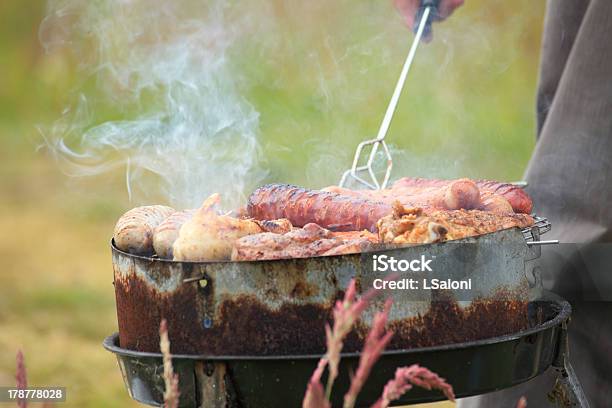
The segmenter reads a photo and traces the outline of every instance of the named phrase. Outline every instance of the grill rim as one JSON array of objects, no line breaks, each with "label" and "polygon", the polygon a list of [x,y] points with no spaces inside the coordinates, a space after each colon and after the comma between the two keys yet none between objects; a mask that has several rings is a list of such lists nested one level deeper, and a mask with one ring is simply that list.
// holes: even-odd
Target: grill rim
[{"label": "grill rim", "polygon": [[[380,247],[376,246],[370,250],[352,254],[346,254],[326,256],[317,256],[305,258],[287,258],[281,259],[237,261],[176,261],[172,259],[161,258],[156,255],[150,256],[135,254],[121,250],[115,245],[114,238],[111,238],[110,245],[113,250],[130,257],[146,261],[167,263],[174,264],[222,264],[245,263],[270,262],[286,261],[292,259],[332,258],[338,258],[349,255],[364,254],[371,252],[380,252],[391,251],[407,247],[422,246],[432,245],[427,243],[411,244],[392,246],[380,244]],[[540,236],[548,232],[552,229],[552,225],[547,218],[531,214],[535,221],[533,226],[521,230],[526,242],[534,242],[540,240]],[[464,238],[465,239],[488,236],[505,230],[518,229],[518,227],[512,227],[472,237]],[[450,240],[448,241],[443,241],[443,243],[451,243],[462,240]]]}]

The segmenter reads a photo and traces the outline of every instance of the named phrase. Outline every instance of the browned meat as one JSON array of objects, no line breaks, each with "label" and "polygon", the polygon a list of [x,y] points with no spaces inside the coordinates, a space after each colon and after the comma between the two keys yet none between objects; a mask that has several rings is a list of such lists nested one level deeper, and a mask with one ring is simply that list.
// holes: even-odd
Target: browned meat
[{"label": "browned meat", "polygon": [[533,209],[533,203],[531,199],[524,189],[518,186],[508,183],[503,183],[487,180],[478,180],[477,185],[484,191],[489,191],[502,196],[508,200],[515,212],[519,213],[530,214]]},{"label": "browned meat", "polygon": [[391,204],[397,201],[408,207],[418,207],[426,209],[444,209],[448,210],[465,209],[475,209],[481,207],[480,194],[480,190],[472,180],[466,179],[459,179],[444,185],[424,187],[420,186],[402,186],[397,188],[380,190],[351,190],[335,186],[330,186],[323,190],[340,194],[356,197],[366,198]]},{"label": "browned meat", "polygon": [[429,189],[423,189],[419,191],[409,188],[399,188],[392,190],[393,195],[397,196],[397,200],[405,206],[414,207],[442,209],[443,210],[474,209],[480,207],[480,191],[474,182],[468,179],[458,179],[446,185]]},{"label": "browned meat", "polygon": [[341,231],[367,229],[374,232],[376,221],[391,212],[391,207],[394,201],[399,201],[405,206],[429,209],[473,209],[481,207],[479,188],[471,180],[461,179],[440,187],[432,187],[418,190],[410,187],[393,190],[367,191],[368,190],[354,191],[331,186],[324,191],[309,190],[287,185],[267,185],[256,190],[249,198],[247,209],[248,215],[257,219],[288,218],[293,225],[300,226],[312,222],[329,229]]},{"label": "browned meat", "polygon": [[239,219],[226,215],[219,215],[215,209],[216,205],[220,202],[219,194],[214,194],[205,200],[203,204],[193,215],[190,219],[186,221],[180,229],[178,237],[173,246],[173,259],[180,261],[208,261],[229,260],[231,255],[233,243],[239,238],[247,235],[260,233],[262,229],[257,223],[252,220]]},{"label": "browned meat", "polygon": [[480,235],[514,227],[525,228],[533,225],[534,221],[530,215],[524,214],[502,214],[478,210],[435,211],[424,214],[421,209],[405,208],[398,203],[394,207],[394,213],[381,219],[378,223],[379,238],[381,242],[397,244],[414,243],[426,243],[446,241]]},{"label": "browned meat", "polygon": [[322,227],[338,231],[351,231],[367,229],[372,232],[376,232],[376,222],[381,218],[392,213],[392,208],[390,204],[373,200],[317,190],[309,190],[295,186],[289,185],[272,184],[261,187],[251,194],[248,200],[247,211],[249,216],[259,220],[286,218],[295,226],[301,227],[311,223],[316,223]]},{"label": "browned meat", "polygon": [[292,230],[293,227],[291,223],[288,219],[278,219],[276,220],[264,220],[262,221],[258,220],[254,220],[264,232],[269,232],[279,234],[284,234]]},{"label": "browned meat", "polygon": [[[183,225],[192,218],[196,211],[195,209],[187,209],[189,210],[177,211],[171,215],[155,228],[153,238],[153,246],[157,255],[161,258],[173,259],[173,244],[178,239],[180,230]],[[239,219],[240,223],[251,222],[255,222],[262,230],[257,232],[272,232],[280,234],[288,232],[292,229],[291,223],[287,219],[273,220],[263,220],[265,221]],[[231,215],[226,216],[231,217]]]},{"label": "browned meat", "polygon": [[504,213],[508,214],[514,213],[514,210],[509,202],[506,198],[501,195],[494,193],[490,191],[482,191],[481,194],[481,205],[479,209],[484,211],[488,211],[502,214]]},{"label": "browned meat", "polygon": [[362,231],[332,232],[332,235],[337,238],[339,238],[346,241],[357,240],[365,239],[373,243],[378,243],[378,238],[377,234],[364,230]]},{"label": "browned meat", "polygon": [[[478,188],[483,192],[487,191],[504,197],[510,204],[515,212],[520,213],[530,214],[533,208],[533,204],[531,199],[527,193],[521,188],[512,184],[486,180],[479,180],[475,182]],[[394,190],[401,190],[405,188],[421,188],[442,187],[453,183],[453,180],[431,179],[404,177],[395,182],[391,189]]]},{"label": "browned meat", "polygon": [[194,209],[189,209],[187,210],[174,212],[155,228],[153,235],[153,246],[156,254],[161,258],[167,258],[172,259],[172,247],[177,238],[178,238],[180,229],[185,222],[192,218],[196,210]]},{"label": "browned meat", "polygon": [[235,242],[232,254],[232,260],[236,261],[281,259],[336,255],[361,252],[368,248],[372,241],[377,239],[370,233],[335,233],[310,222],[302,228],[295,229],[285,234],[263,233],[243,237]]},{"label": "browned meat", "polygon": [[352,254],[353,253],[359,253],[371,248],[372,244],[380,243],[377,235],[366,230],[362,231],[333,232],[333,236],[342,240],[343,244],[329,250],[323,254],[326,256]]}]

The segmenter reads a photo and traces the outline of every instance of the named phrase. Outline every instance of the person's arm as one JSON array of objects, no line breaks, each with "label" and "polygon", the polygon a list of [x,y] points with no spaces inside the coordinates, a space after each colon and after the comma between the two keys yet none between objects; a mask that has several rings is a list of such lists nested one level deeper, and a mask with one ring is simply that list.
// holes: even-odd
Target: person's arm
[{"label": "person's arm", "polygon": [[[406,24],[410,29],[414,29],[415,16],[419,8],[421,0],[394,0],[395,6],[402,16]],[[450,16],[455,9],[463,4],[465,0],[441,0],[438,12],[438,16],[437,20],[440,21]]]}]

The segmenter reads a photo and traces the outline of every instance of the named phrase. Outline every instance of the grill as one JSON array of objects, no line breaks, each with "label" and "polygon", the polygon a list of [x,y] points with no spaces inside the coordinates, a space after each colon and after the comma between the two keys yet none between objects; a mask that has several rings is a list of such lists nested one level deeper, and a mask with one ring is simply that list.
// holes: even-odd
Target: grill
[{"label": "grill", "polygon": [[[158,329],[161,318],[167,318],[174,352],[193,354],[232,355],[290,355],[324,352],[324,326],[331,316],[331,309],[351,279],[355,279],[362,292],[373,286],[375,280],[387,278],[388,272],[373,271],[371,257],[384,255],[398,259],[419,259],[423,254],[435,260],[434,271],[436,276],[456,280],[471,278],[477,286],[463,298],[450,298],[446,291],[422,290],[417,294],[409,291],[393,291],[394,303],[389,319],[396,333],[390,348],[420,347],[477,340],[516,332],[526,327],[526,308],[535,284],[527,279],[541,248],[525,240],[523,231],[515,228],[458,241],[394,248],[384,248],[368,253],[323,257],[245,262],[178,262],[137,256],[112,248],[120,344],[124,347],[138,351],[153,352],[158,350]],[[383,304],[381,300],[364,314],[363,324],[348,337],[345,348],[349,351],[359,351],[374,312]],[[427,276],[428,272],[410,274],[419,279]],[[539,239],[539,226],[531,231]],[[501,314],[508,318],[497,319]]]},{"label": "grill", "polygon": [[[332,307],[351,279],[355,279],[361,291],[367,290],[375,279],[387,276],[369,267],[372,255],[384,255],[411,260],[425,253],[436,260],[435,275],[458,279],[469,276],[480,284],[467,298],[454,298],[439,290],[423,291],[417,299],[414,294],[393,292],[394,304],[388,319],[395,335],[358,403],[364,406],[374,401],[397,367],[413,363],[424,365],[448,379],[459,397],[474,395],[515,385],[533,378],[552,366],[560,372],[558,385],[566,399],[578,406],[588,406],[568,361],[566,325],[571,312],[569,304],[562,300],[540,301],[542,294],[538,283],[535,260],[540,256],[541,245],[557,242],[539,239],[552,228],[547,219],[537,216],[534,226],[524,230],[513,228],[462,240],[394,248],[382,247],[367,253],[326,257],[245,262],[180,262],[139,256],[122,252],[111,242],[119,333],[105,339],[104,346],[117,356],[127,388],[134,399],[150,405],[160,405],[164,400],[158,328],[162,317],[168,320],[174,366],[180,377],[181,407],[254,407],[299,406],[309,377],[325,349],[324,324],[330,320]],[[381,300],[364,313],[363,319],[346,339],[338,391],[349,386],[349,373],[357,367],[358,355],[375,311],[381,308]],[[421,390],[408,394],[400,403],[416,403],[439,400],[441,395]]]}]

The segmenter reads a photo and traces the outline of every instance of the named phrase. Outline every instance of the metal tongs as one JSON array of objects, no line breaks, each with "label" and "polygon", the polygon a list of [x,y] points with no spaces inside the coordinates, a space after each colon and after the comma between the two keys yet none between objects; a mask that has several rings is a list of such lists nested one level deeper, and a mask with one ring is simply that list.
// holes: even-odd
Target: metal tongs
[{"label": "metal tongs", "polygon": [[[339,184],[340,187],[344,187],[349,177],[370,189],[382,189],[386,188],[391,172],[393,166],[392,157],[385,141],[386,136],[408,73],[413,61],[419,44],[423,36],[428,37],[431,32],[431,25],[433,20],[438,14],[438,7],[440,0],[421,0],[420,6],[414,20],[419,23],[415,26],[415,36],[389,104],[379,130],[376,138],[361,142],[358,146],[356,151],[351,169],[344,172]],[[379,182],[373,168],[373,164],[380,145],[382,147],[387,160],[387,167],[382,183]],[[360,165],[360,160],[365,147],[372,145],[366,165]],[[372,181],[366,181],[361,175],[365,173],[370,177]]]}]

